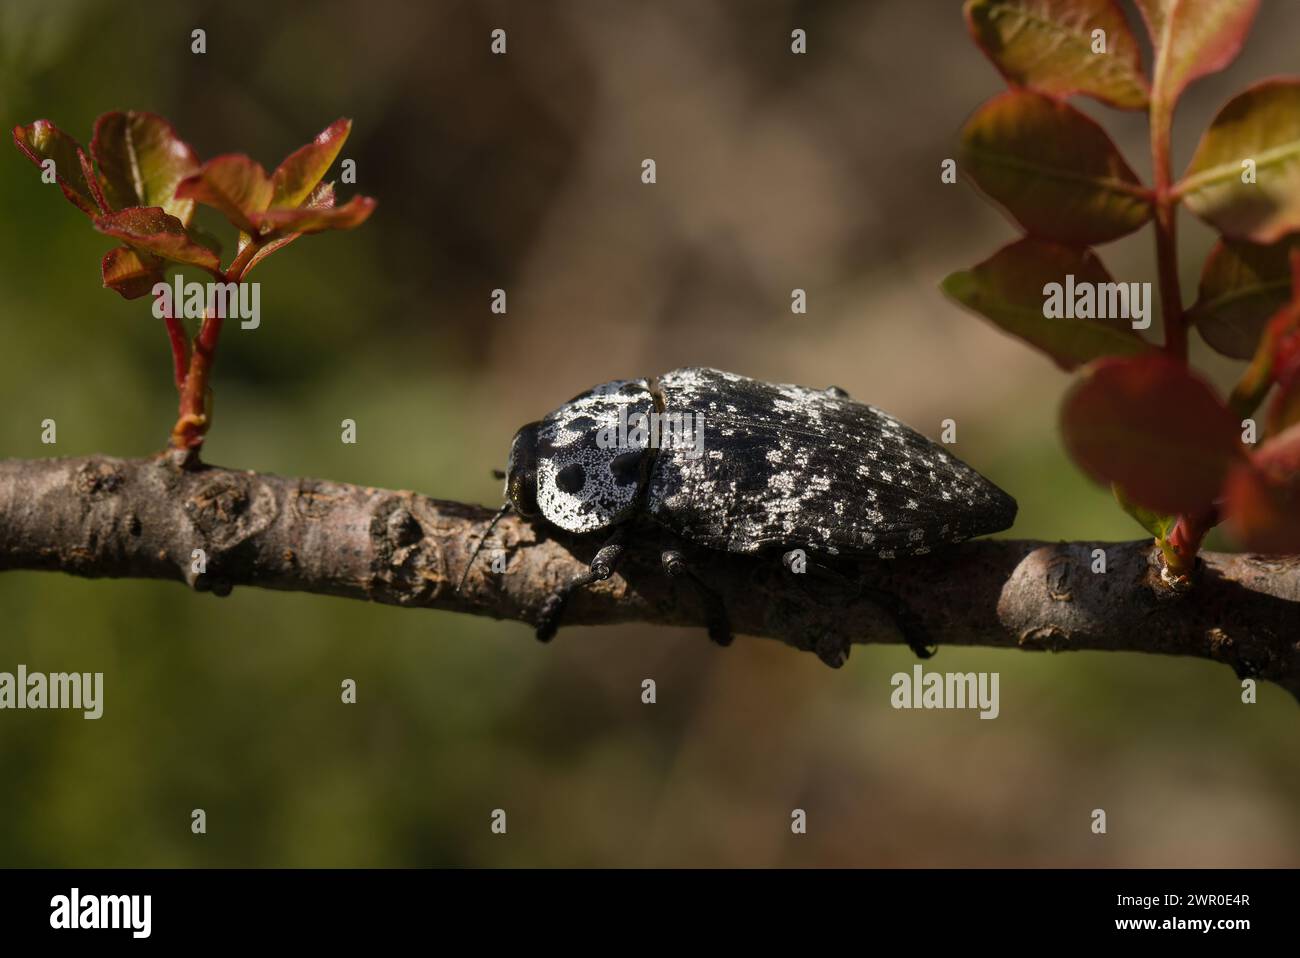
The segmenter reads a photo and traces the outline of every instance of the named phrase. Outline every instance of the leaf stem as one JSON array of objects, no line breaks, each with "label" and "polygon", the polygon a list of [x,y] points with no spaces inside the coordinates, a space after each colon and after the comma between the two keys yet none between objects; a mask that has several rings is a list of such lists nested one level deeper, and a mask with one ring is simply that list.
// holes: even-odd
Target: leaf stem
[{"label": "leaf stem", "polygon": [[1165,350],[1177,358],[1186,361],[1188,350],[1188,337],[1179,281],[1176,236],[1177,199],[1172,189],[1171,137],[1172,111],[1153,107],[1151,118],[1151,141],[1155,188],[1154,193],[1157,264],[1165,332]]},{"label": "leaf stem", "polygon": [[1194,571],[1197,556],[1206,535],[1220,520],[1218,508],[1212,504],[1200,513],[1181,515],[1167,538],[1160,543],[1168,574],[1175,579],[1188,579]]},{"label": "leaf stem", "polygon": [[239,281],[248,268],[248,264],[262,246],[256,239],[251,239],[237,255],[226,272],[225,277],[227,281]]},{"label": "leaf stem", "polygon": [[[179,414],[171,435],[171,447],[195,453],[202,445],[210,424],[209,379],[214,363],[224,318],[209,310],[205,315],[194,342],[187,372],[177,381],[180,392]],[[226,282],[241,283],[243,274],[258,244],[251,241],[219,278]]]},{"label": "leaf stem", "polygon": [[[1157,265],[1165,333],[1165,351],[1186,365],[1188,356],[1188,333],[1182,300],[1177,255],[1176,216],[1179,199],[1172,185],[1171,137],[1173,114],[1173,99],[1160,95],[1158,89],[1154,95],[1150,119],[1152,159],[1155,182],[1154,194]],[[1181,515],[1168,536],[1159,541],[1168,574],[1174,580],[1188,582],[1195,568],[1197,555],[1206,535],[1219,521],[1218,509],[1212,505],[1199,513]]]},{"label": "leaf stem", "polygon": [[207,385],[221,331],[223,320],[213,312],[204,316],[198,335],[196,335],[188,372],[185,377],[180,396],[179,416],[172,432],[171,445],[177,449],[195,450],[201,446],[209,424],[207,412]]},{"label": "leaf stem", "polygon": [[188,353],[188,345],[183,325],[179,319],[170,315],[164,318],[172,352],[175,384],[179,392],[183,391],[189,362]]}]

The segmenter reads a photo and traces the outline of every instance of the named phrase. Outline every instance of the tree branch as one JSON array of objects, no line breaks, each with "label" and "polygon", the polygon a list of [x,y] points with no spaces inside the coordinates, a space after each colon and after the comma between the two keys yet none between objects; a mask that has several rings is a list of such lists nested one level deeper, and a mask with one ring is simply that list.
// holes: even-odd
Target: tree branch
[{"label": "tree branch", "polygon": [[[455,584],[493,512],[482,507],[436,500],[416,493],[202,466],[178,451],[150,459],[82,458],[0,461],[0,569],[60,570],[74,575],[171,579],[221,596],[240,585],[332,595],[531,622],[546,595],[581,570],[599,545],[509,516],[501,520],[459,594]],[[1300,559],[1205,553],[1193,588],[1177,591],[1162,581],[1153,544],[982,540],[923,558],[850,565],[851,576],[826,574],[811,556],[807,575],[794,574],[775,557],[755,559],[686,550],[702,577],[723,594],[736,633],[777,638],[837,665],[850,643],[901,640],[892,618],[856,586],[858,579],[900,597],[941,645],[982,645],[1053,651],[1095,649],[1197,656],[1227,663],[1239,674],[1273,680],[1300,697]],[[659,569],[659,551],[683,545],[658,528],[636,527],[625,563],[611,580],[574,595],[564,620],[571,625],[635,621],[700,626],[704,613],[692,590],[669,581]],[[1107,572],[1093,574],[1093,549],[1105,549]],[[207,570],[195,573],[195,550],[203,550]],[[506,561],[505,573],[492,572],[493,558]]]}]

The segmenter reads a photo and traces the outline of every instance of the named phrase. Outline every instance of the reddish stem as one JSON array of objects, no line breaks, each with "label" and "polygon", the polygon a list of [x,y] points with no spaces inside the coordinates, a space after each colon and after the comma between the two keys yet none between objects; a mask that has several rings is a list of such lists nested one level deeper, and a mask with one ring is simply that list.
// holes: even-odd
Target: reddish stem
[{"label": "reddish stem", "polygon": [[175,384],[179,392],[183,391],[189,362],[188,355],[188,345],[183,325],[178,319],[172,316],[167,316],[165,321],[173,358]]},{"label": "reddish stem", "polygon": [[[188,368],[181,384],[179,415],[172,432],[171,443],[173,448],[196,451],[201,447],[210,424],[208,399],[209,381],[224,320],[213,314],[205,315],[193,345]],[[240,283],[249,261],[256,250],[256,244],[251,242],[236,258],[226,272],[215,276],[219,281]]]},{"label": "reddish stem", "polygon": [[1188,335],[1181,298],[1177,265],[1176,238],[1176,206],[1157,192],[1156,231],[1158,271],[1165,326],[1165,348],[1172,355],[1185,361],[1188,354]]},{"label": "reddish stem", "polygon": [[1171,576],[1185,579],[1191,575],[1195,567],[1196,557],[1207,534],[1220,521],[1217,507],[1213,505],[1199,513],[1180,516],[1174,528],[1161,546],[1168,571]]},{"label": "reddish stem", "polygon": [[1155,188],[1154,192],[1157,265],[1166,339],[1165,348],[1172,355],[1185,361],[1188,353],[1188,337],[1179,282],[1176,236],[1176,222],[1177,200],[1172,191],[1172,168],[1170,142],[1172,123],[1172,112],[1166,109],[1153,109],[1151,117],[1151,140]]},{"label": "reddish stem", "polygon": [[[1176,218],[1178,199],[1172,188],[1171,138],[1174,101],[1158,88],[1153,92],[1150,119],[1150,133],[1155,187],[1154,192],[1157,265],[1165,333],[1165,351],[1185,364],[1188,356],[1188,333],[1182,301],[1177,259]],[[1212,506],[1200,513],[1181,516],[1168,536],[1160,543],[1167,573],[1175,579],[1188,580],[1195,569],[1196,558],[1205,536],[1218,522],[1218,509]]]},{"label": "reddish stem", "polygon": [[254,240],[250,240],[237,255],[226,272],[224,278],[228,281],[232,280],[239,281],[248,269],[251,259],[260,250],[260,244]]},{"label": "reddish stem", "polygon": [[209,424],[206,408],[208,380],[214,361],[223,320],[215,315],[206,315],[195,339],[188,372],[185,378],[181,393],[178,419],[172,433],[172,446],[184,449],[197,449],[202,443]]}]

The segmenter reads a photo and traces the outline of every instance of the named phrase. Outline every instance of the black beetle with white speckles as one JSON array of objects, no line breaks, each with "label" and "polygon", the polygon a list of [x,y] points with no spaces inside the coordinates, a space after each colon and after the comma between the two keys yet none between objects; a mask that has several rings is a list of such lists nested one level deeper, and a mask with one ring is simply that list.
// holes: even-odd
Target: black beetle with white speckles
[{"label": "black beetle with white speckles", "polygon": [[[526,517],[537,517],[571,533],[604,535],[608,539],[586,572],[548,598],[538,615],[538,638],[551,638],[571,591],[612,575],[624,551],[628,520],[644,515],[694,545],[741,555],[795,550],[853,559],[883,559],[924,554],[943,546],[1010,527],[1018,507],[1010,496],[938,445],[882,411],[852,399],[834,387],[823,390],[763,382],[708,368],[685,368],[651,379],[619,380],[597,386],[516,432],[506,475],[507,506]],[[731,637],[720,599],[674,550],[661,555],[667,574],[689,578],[704,600],[711,637],[725,645]],[[687,424],[656,443],[645,430],[627,429],[650,421],[653,413]],[[906,610],[894,609],[913,648],[923,655],[927,643],[908,627]]]}]

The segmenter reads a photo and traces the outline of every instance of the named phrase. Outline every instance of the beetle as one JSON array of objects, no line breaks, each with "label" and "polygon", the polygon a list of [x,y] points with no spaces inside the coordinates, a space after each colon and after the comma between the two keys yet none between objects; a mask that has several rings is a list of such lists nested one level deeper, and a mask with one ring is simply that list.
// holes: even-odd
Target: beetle
[{"label": "beetle", "polygon": [[[574,534],[605,537],[588,569],[555,591],[541,606],[536,625],[539,640],[553,638],[571,593],[613,575],[627,547],[627,527],[643,516],[695,546],[734,554],[755,555],[796,550],[845,559],[885,559],[918,554],[1011,526],[1017,512],[1016,500],[940,446],[883,411],[850,398],[844,390],[769,383],[710,368],[682,368],[655,378],[612,380],[581,393],[540,420],[519,428],[513,439],[504,478],[506,502],[478,545],[480,550],[496,521],[510,510]],[[674,549],[661,552],[665,574],[690,581],[703,600],[710,637],[728,645],[731,633],[721,599]],[[926,657],[928,644],[905,609],[886,602],[915,652]]]}]

